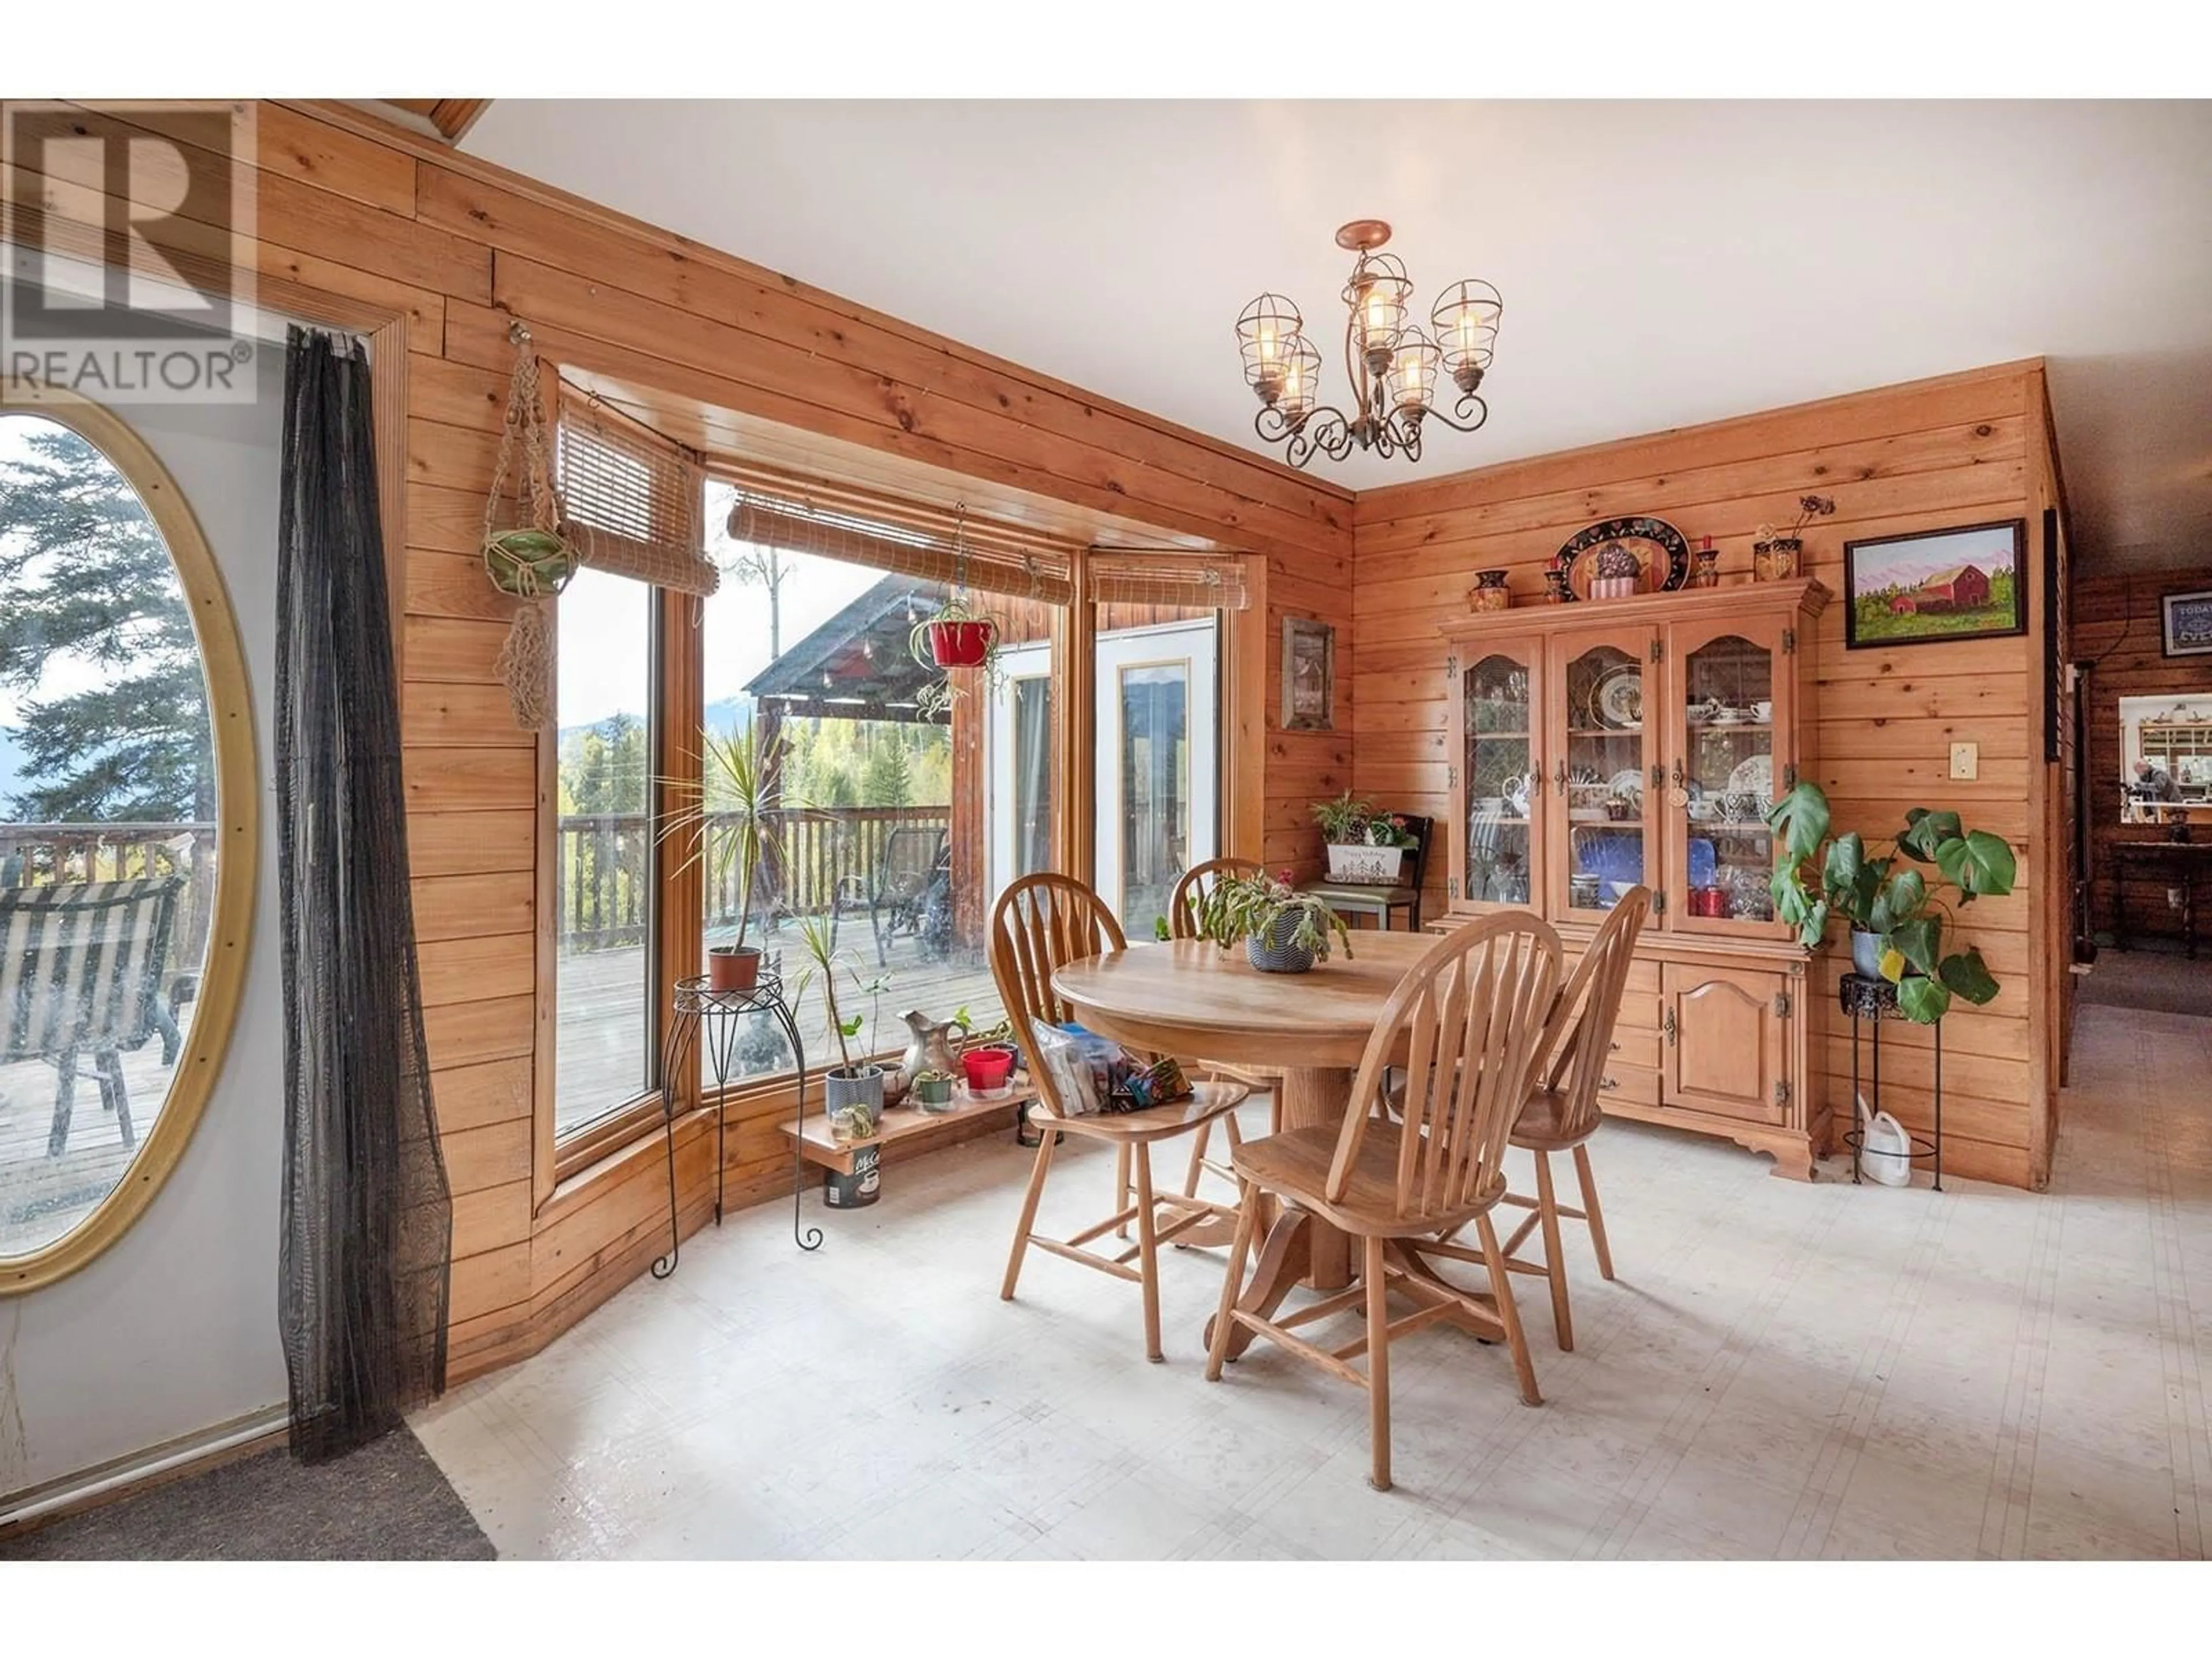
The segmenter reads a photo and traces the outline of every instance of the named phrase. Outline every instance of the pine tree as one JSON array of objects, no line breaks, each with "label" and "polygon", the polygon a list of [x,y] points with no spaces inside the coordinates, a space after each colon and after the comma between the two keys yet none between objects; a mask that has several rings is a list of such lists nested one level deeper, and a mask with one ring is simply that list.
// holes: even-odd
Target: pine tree
[{"label": "pine tree", "polygon": [[[26,781],[5,807],[24,822],[174,822],[212,819],[216,808],[210,732],[201,659],[181,584],[161,534],[128,479],[92,444],[69,428],[20,416],[2,422],[19,441],[0,464],[0,686],[20,695],[15,738],[24,752]],[[52,665],[69,657],[99,671],[97,684],[40,694]]]},{"label": "pine tree", "polygon": [[908,805],[912,800],[912,775],[905,749],[895,727],[890,732],[876,732],[861,785],[863,805],[895,807]]}]

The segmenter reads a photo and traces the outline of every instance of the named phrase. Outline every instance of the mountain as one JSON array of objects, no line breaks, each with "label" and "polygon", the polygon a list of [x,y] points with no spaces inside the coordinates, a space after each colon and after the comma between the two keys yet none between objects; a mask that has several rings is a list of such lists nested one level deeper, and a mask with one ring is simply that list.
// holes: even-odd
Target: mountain
[{"label": "mountain", "polygon": [[[708,702],[703,710],[706,725],[720,734],[744,730],[750,726],[753,712],[753,699],[740,694]],[[564,748],[571,738],[599,724],[596,721],[560,728],[557,736],[560,745]],[[7,757],[5,735],[0,735],[0,799],[4,799]]]}]

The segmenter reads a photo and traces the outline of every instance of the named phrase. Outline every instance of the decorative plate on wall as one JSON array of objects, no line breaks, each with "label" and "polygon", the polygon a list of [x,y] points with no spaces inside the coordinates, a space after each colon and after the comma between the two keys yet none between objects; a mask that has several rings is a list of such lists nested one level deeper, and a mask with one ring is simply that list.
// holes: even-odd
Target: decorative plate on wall
[{"label": "decorative plate on wall", "polygon": [[1571,600],[1589,599],[1599,550],[1618,544],[1636,558],[1642,570],[1636,590],[1639,593],[1676,591],[1686,584],[1690,564],[1689,550],[1682,535],[1666,521],[1649,517],[1627,517],[1597,522],[1571,537],[1557,556],[1557,566],[1565,573],[1566,597]]}]

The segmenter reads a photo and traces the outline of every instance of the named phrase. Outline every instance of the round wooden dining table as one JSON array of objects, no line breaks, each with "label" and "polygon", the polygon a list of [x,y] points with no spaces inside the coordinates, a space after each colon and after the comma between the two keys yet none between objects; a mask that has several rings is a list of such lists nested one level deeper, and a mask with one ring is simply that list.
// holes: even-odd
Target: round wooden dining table
[{"label": "round wooden dining table", "polygon": [[[1339,952],[1304,975],[1265,974],[1250,967],[1244,952],[1194,940],[1140,944],[1069,963],[1054,973],[1052,984],[1085,1027],[1133,1048],[1276,1073],[1284,1128],[1337,1127],[1349,1106],[1353,1078],[1387,999],[1409,966],[1437,942],[1436,935],[1370,929],[1355,935],[1356,957]],[[1349,1236],[1305,1212],[1290,1208],[1271,1226],[1242,1306],[1268,1318],[1300,1279],[1318,1291],[1340,1290],[1352,1281],[1353,1253]]]}]

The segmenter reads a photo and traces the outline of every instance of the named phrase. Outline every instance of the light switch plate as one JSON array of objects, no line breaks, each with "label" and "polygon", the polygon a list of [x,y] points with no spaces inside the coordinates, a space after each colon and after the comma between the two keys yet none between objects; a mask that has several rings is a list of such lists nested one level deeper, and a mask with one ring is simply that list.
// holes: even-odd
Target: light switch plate
[{"label": "light switch plate", "polygon": [[1950,744],[1949,778],[1954,781],[1972,781],[1978,777],[1978,744],[1968,742]]}]

